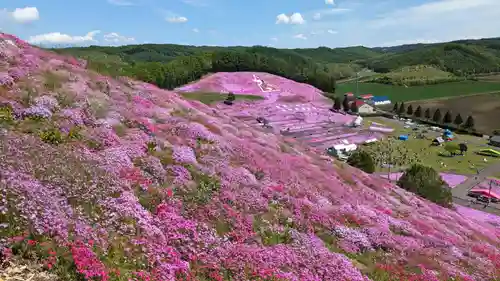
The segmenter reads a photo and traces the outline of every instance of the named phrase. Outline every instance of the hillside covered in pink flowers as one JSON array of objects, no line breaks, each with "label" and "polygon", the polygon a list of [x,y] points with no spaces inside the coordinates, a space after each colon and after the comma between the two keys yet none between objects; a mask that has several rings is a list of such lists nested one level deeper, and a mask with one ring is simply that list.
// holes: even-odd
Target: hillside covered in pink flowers
[{"label": "hillside covered in pink flowers", "polygon": [[7,34],[0,34],[0,280],[4,274],[29,279],[18,268],[26,265],[42,280],[129,280],[158,281],[181,280],[273,280],[313,281],[462,280],[491,281],[500,279],[500,231],[498,226],[475,220],[429,202],[390,184],[386,180],[318,155],[299,145],[247,125],[199,102],[183,100],[178,94],[125,78],[115,80],[87,70],[85,62],[41,50]]}]

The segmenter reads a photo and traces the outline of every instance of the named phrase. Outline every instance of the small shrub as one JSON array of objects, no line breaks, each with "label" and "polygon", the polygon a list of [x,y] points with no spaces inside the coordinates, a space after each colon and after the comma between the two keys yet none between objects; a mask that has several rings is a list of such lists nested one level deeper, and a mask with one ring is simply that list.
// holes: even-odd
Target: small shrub
[{"label": "small shrub", "polygon": [[153,141],[150,141],[146,143],[146,147],[147,153],[152,154],[156,151],[157,143]]},{"label": "small shrub", "polygon": [[24,133],[33,134],[39,134],[39,132],[45,130],[49,128],[48,124],[44,119],[35,117],[30,117],[19,121],[16,125],[17,130]]},{"label": "small shrub", "polygon": [[58,128],[52,128],[47,129],[41,132],[40,131],[40,136],[41,140],[47,143],[51,144],[56,145],[60,144],[64,142],[64,136]]},{"label": "small shrub", "polygon": [[68,91],[64,91],[60,90],[55,97],[58,102],[58,103],[62,108],[66,108],[70,107],[75,103],[76,99],[76,94],[73,93]]},{"label": "small shrub", "polygon": [[90,103],[90,111],[93,116],[99,119],[104,118],[106,117],[109,109],[108,105],[106,103],[102,103],[94,101]]},{"label": "small shrub", "polygon": [[352,166],[360,169],[367,173],[371,173],[375,172],[375,163],[370,153],[367,152],[362,150],[358,150],[351,154],[348,159],[347,163]]},{"label": "small shrub", "polygon": [[450,189],[442,179],[437,171],[430,167],[419,164],[415,164],[406,170],[397,183],[401,188],[414,193],[435,203],[445,207],[452,207],[452,195]]},{"label": "small shrub", "polygon": [[272,246],[280,244],[289,244],[292,242],[292,238],[289,229],[286,228],[282,231],[272,231],[268,229],[261,231],[259,234],[262,240],[262,243],[266,246]]},{"label": "small shrub", "polygon": [[265,177],[265,173],[263,171],[259,170],[255,172],[254,175],[257,180],[261,180]]},{"label": "small shrub", "polygon": [[164,148],[163,150],[159,151],[153,151],[152,155],[158,158],[164,167],[174,164],[174,161],[172,155],[172,149],[170,148]]},{"label": "small shrub", "polygon": [[21,98],[20,100],[21,104],[25,106],[26,107],[33,105],[34,100],[37,95],[37,93],[31,88],[26,88],[25,90],[21,92]]},{"label": "small shrub", "polygon": [[137,186],[135,190],[135,193],[139,200],[139,203],[146,209],[153,213],[154,213],[159,204],[161,204],[166,198],[166,196],[164,192],[158,188],[154,187],[148,187],[146,191],[142,187],[138,186]]},{"label": "small shrub", "polygon": [[230,222],[226,221],[223,219],[218,219],[215,223],[215,227],[214,227],[216,231],[219,236],[223,236],[226,234],[231,232],[233,227]]},{"label": "small shrub", "polygon": [[220,188],[220,182],[216,177],[212,176],[198,172],[193,169],[187,169],[190,170],[194,180],[197,184],[196,188],[189,190],[183,194],[183,198],[185,202],[194,204],[198,205],[202,205],[208,203],[211,199],[213,194],[218,192]]},{"label": "small shrub", "polygon": [[121,124],[117,124],[113,126],[113,129],[117,136],[122,137],[126,135],[126,128],[127,130],[126,126],[120,123]]},{"label": "small shrub", "polygon": [[450,153],[451,156],[453,156],[457,154],[461,153],[460,145],[458,143],[452,142],[448,142],[444,147],[445,150]]},{"label": "small shrub", "polygon": [[67,137],[67,139],[72,140],[78,140],[82,139],[82,135],[80,134],[81,130],[82,129],[78,126],[73,126],[69,131]]},{"label": "small shrub", "polygon": [[13,113],[11,108],[8,106],[1,106],[0,109],[0,124],[5,124],[9,125],[13,123],[14,121]]},{"label": "small shrub", "polygon": [[94,150],[102,150],[104,147],[102,143],[97,140],[91,139],[87,139],[89,140],[86,140],[87,147]]},{"label": "small shrub", "polygon": [[[254,220],[253,227],[254,231],[258,234],[261,239],[262,244],[266,246],[272,246],[280,244],[290,244],[292,241],[291,231],[289,226],[285,224],[285,227],[273,227],[272,223],[278,214],[274,213],[272,214],[268,214],[261,217],[256,217]],[[271,221],[268,221],[266,218],[270,215],[271,217]]]}]

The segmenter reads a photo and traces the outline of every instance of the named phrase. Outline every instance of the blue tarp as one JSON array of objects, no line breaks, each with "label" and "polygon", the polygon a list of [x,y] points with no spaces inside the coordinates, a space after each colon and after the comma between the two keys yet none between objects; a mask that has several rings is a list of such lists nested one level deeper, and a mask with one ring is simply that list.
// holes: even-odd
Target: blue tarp
[{"label": "blue tarp", "polygon": [[390,99],[386,96],[374,96],[372,99],[373,102],[381,102],[389,100]]},{"label": "blue tarp", "polygon": [[400,135],[399,138],[399,140],[408,140],[408,135]]}]

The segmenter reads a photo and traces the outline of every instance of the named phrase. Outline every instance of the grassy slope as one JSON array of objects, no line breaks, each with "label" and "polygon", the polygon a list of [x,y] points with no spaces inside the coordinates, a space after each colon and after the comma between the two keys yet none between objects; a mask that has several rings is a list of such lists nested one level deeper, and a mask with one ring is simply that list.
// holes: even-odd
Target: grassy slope
[{"label": "grassy slope", "polygon": [[[500,91],[500,83],[473,81],[464,81],[462,82],[454,82],[432,85],[409,87],[388,85],[373,83],[359,83],[359,93],[369,93],[380,96],[388,96],[393,102],[430,99],[442,97],[448,97],[466,95],[476,93],[482,93]],[[337,89],[337,93],[356,92],[356,83],[348,83],[338,84]]]},{"label": "grassy slope", "polygon": [[[192,92],[190,93],[180,93],[181,96],[187,99],[192,100],[197,100],[205,104],[212,104],[216,102],[220,102],[225,100],[227,96],[228,95],[218,93],[202,92]],[[261,100],[264,98],[263,97],[255,95],[237,95],[236,97],[236,101],[241,100],[249,100],[247,101]]]}]

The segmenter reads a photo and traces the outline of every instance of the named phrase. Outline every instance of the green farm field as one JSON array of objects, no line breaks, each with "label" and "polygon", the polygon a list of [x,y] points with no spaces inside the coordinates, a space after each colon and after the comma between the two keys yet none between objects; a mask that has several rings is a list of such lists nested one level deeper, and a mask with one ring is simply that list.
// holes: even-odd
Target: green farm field
[{"label": "green farm field", "polygon": [[[369,93],[378,96],[387,96],[393,102],[409,101],[433,99],[439,98],[465,96],[471,94],[484,93],[500,91],[500,82],[466,81],[462,81],[458,82],[453,82],[431,85],[415,86],[411,87],[397,86],[374,83],[359,83],[359,94]],[[343,83],[337,85],[336,92],[340,94],[348,92],[356,93],[356,83]]]}]

